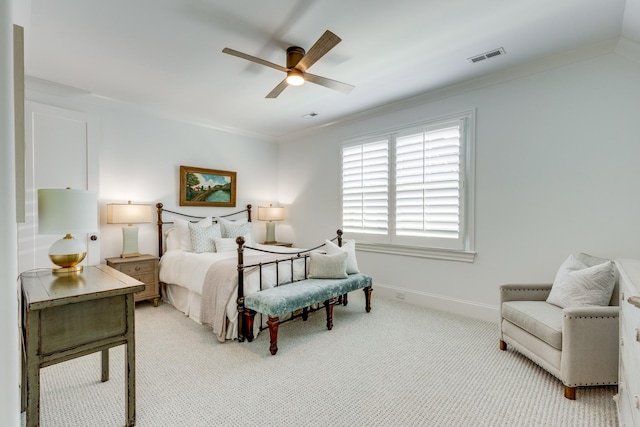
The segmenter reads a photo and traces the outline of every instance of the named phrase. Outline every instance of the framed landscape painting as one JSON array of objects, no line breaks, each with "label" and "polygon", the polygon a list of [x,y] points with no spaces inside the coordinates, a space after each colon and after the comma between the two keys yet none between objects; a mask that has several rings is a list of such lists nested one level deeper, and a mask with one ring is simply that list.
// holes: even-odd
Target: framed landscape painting
[{"label": "framed landscape painting", "polygon": [[185,166],[180,166],[180,206],[187,206],[236,207],[236,172],[200,168]]}]

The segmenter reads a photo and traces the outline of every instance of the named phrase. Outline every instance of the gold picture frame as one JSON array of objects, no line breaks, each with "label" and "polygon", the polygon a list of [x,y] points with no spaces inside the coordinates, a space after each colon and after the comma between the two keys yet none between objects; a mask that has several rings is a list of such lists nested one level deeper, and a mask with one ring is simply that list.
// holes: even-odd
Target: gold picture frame
[{"label": "gold picture frame", "polygon": [[186,166],[180,166],[180,206],[236,207],[236,172],[201,168]]}]

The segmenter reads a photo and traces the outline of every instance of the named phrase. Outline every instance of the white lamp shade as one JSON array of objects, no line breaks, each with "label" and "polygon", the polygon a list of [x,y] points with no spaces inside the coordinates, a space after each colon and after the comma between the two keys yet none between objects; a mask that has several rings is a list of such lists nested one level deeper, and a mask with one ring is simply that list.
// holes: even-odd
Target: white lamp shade
[{"label": "white lamp shade", "polygon": [[107,204],[107,223],[112,224],[123,224],[146,223],[151,222],[151,205],[145,204],[133,204],[130,203],[126,204]]},{"label": "white lamp shade", "polygon": [[284,218],[284,207],[275,207],[271,206],[267,207],[259,206],[258,209],[258,220],[265,221],[282,221]]},{"label": "white lamp shade", "polygon": [[97,195],[95,191],[66,189],[38,189],[38,234],[58,234],[89,233],[98,231],[98,210]]}]

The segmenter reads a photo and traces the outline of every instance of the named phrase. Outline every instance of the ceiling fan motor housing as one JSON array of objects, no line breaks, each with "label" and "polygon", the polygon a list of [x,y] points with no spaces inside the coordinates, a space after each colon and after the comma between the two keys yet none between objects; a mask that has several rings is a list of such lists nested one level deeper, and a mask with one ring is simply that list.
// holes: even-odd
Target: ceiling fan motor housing
[{"label": "ceiling fan motor housing", "polygon": [[292,46],[287,49],[287,53],[286,68],[290,69],[295,67],[298,63],[305,55],[305,51],[303,48],[296,46]]}]

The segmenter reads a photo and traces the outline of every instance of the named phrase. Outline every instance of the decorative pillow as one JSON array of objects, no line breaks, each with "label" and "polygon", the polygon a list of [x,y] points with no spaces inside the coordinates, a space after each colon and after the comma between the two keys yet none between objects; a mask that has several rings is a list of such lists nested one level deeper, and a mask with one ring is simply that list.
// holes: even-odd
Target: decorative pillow
[{"label": "decorative pillow", "polygon": [[612,261],[583,254],[577,256],[570,255],[560,267],[557,273],[550,293],[546,301],[551,304],[564,308],[578,306],[608,306],[615,284],[615,269]]},{"label": "decorative pillow", "polygon": [[[190,222],[183,219],[178,218],[174,217],[173,220],[174,225],[178,233],[180,242],[181,248],[186,251],[193,251],[189,227]],[[212,225],[212,217],[207,217],[195,223],[202,226],[208,226]]]},{"label": "decorative pillow", "polygon": [[214,238],[215,246],[215,251],[219,253],[224,252],[231,252],[236,250],[238,246],[233,238]]},{"label": "decorative pillow", "polygon": [[248,222],[248,218],[244,218],[235,220],[230,220],[223,217],[216,217],[216,222],[217,222],[221,224],[234,224],[238,225],[240,224],[244,224]]},{"label": "decorative pillow", "polygon": [[165,236],[165,251],[179,250],[182,249],[180,238],[177,228],[173,227],[166,231]]},{"label": "decorative pillow", "polygon": [[220,224],[215,224],[208,226],[202,226],[195,224],[189,223],[188,226],[189,227],[193,252],[199,253],[208,252],[216,252],[214,239],[221,237]]},{"label": "decorative pillow", "polygon": [[340,279],[348,277],[346,272],[347,262],[347,252],[342,252],[330,255],[321,253],[313,250],[310,254],[309,274],[308,277],[315,279]]},{"label": "decorative pillow", "polygon": [[347,265],[346,270],[347,274],[351,274],[360,273],[357,263],[356,255],[355,250],[355,240],[343,240],[342,248],[329,240],[326,240],[325,245],[326,249],[326,253],[330,255],[336,253],[343,252],[347,253]]},{"label": "decorative pillow", "polygon": [[219,225],[221,225],[222,233],[221,237],[226,238],[232,238],[234,239],[242,235],[245,239],[245,244],[251,246],[254,244],[253,233],[253,227],[252,223],[248,222],[244,222],[240,224],[233,222],[223,222]]}]

